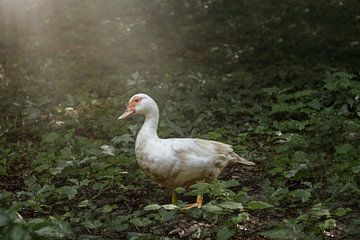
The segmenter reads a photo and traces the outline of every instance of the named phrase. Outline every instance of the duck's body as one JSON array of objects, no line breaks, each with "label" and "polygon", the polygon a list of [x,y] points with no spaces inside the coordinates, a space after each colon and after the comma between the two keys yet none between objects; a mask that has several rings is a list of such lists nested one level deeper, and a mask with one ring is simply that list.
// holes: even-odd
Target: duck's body
[{"label": "duck's body", "polygon": [[125,118],[131,114],[136,112],[145,115],[145,121],[137,137],[135,145],[135,151],[137,162],[145,173],[156,182],[162,185],[173,189],[177,187],[186,187],[201,181],[210,181],[217,178],[226,166],[233,163],[240,163],[248,165],[254,165],[254,163],[242,158],[235,153],[230,145],[214,141],[190,138],[176,138],[162,139],[158,137],[157,131],[159,116],[159,111],[156,102],[151,98],[144,94],[136,94],[130,99],[128,109],[119,119]]},{"label": "duck's body", "polygon": [[[186,187],[201,181],[210,181],[217,178],[225,167],[229,164],[244,160],[234,153],[231,146],[217,142],[199,139],[184,138],[162,139],[145,139],[139,135],[136,141],[136,145],[135,150],[137,161],[144,172],[156,182],[162,185],[173,188],[181,186]],[[249,161],[248,165],[252,165]]]}]

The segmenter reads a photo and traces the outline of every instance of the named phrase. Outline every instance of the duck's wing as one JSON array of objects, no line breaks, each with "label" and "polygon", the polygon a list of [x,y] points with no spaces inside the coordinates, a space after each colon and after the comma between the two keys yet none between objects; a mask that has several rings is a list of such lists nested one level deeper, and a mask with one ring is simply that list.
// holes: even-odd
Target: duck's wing
[{"label": "duck's wing", "polygon": [[208,165],[214,165],[218,167],[223,168],[232,163],[239,163],[247,165],[254,165],[256,164],[243,158],[236,154],[233,150],[232,146],[230,145],[219,142],[200,139],[186,138],[184,139],[174,139],[173,150],[176,156],[181,160],[190,161],[190,164],[196,165],[199,164],[204,164],[204,162]]}]

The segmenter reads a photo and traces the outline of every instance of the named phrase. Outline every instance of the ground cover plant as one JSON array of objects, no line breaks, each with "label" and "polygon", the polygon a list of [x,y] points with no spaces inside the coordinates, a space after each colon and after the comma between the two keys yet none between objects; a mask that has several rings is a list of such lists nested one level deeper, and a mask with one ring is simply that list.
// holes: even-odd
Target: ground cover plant
[{"label": "ground cover plant", "polygon": [[[0,239],[299,239],[357,239],[360,234],[360,113],[359,38],[360,22],[358,1],[226,1],[220,0],[152,1],[138,0],[82,2],[78,1],[15,1],[0,1],[0,192]],[[256,163],[255,167],[236,166],[226,169],[219,179],[211,183],[197,183],[189,189],[177,188],[181,199],[173,206],[167,190],[155,184],[142,173],[135,161],[134,144],[142,119],[135,117],[125,122],[117,121],[128,98],[138,92],[144,92],[154,97],[161,109],[159,132],[160,137],[196,137],[230,143],[239,154]],[[187,202],[192,202],[198,193],[205,194],[205,204],[202,209],[181,210]]]}]

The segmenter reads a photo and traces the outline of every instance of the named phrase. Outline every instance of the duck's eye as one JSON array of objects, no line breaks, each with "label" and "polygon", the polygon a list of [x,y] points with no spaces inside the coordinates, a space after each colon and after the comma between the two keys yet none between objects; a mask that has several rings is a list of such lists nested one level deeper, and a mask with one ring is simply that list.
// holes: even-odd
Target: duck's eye
[{"label": "duck's eye", "polygon": [[135,103],[138,103],[139,101],[138,97],[137,99],[134,99]]}]

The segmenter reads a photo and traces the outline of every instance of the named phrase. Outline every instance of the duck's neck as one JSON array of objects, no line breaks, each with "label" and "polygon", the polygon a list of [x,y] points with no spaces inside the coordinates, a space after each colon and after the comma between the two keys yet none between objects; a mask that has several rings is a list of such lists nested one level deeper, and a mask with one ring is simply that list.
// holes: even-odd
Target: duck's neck
[{"label": "duck's neck", "polygon": [[158,138],[157,131],[159,119],[159,111],[157,107],[157,106],[145,115],[145,120],[143,125],[138,135],[138,137],[144,137],[149,139],[154,138]]}]

